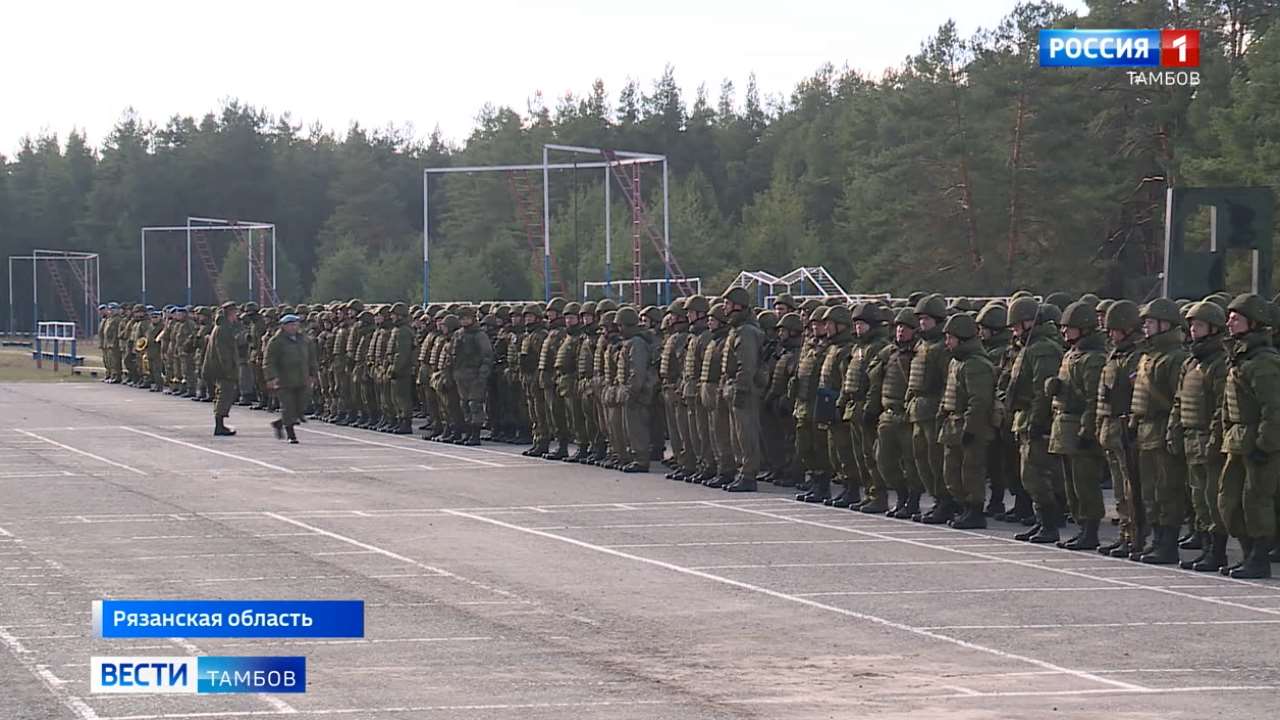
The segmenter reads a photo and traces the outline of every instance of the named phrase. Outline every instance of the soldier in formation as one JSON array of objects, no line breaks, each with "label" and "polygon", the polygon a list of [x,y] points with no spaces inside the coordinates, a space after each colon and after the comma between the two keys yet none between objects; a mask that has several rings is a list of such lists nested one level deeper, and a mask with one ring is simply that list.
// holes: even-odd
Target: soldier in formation
[{"label": "soldier in formation", "polygon": [[[717,297],[691,295],[664,306],[639,307],[614,301],[505,304],[366,305],[360,300],[262,308],[253,303],[168,308],[112,303],[102,305],[99,341],[108,381],[214,404],[214,435],[235,435],[225,422],[234,404],[281,414],[272,429],[296,443],[295,425],[310,419],[407,436],[418,426],[426,440],[478,446],[483,440],[525,444],[527,456],[644,474],[661,462],[669,479],[735,492],[755,492],[762,482],[795,489],[797,500],[961,529],[985,528],[990,520],[1020,524],[1019,540],[1241,578],[1268,578],[1277,555],[1277,469],[1280,465],[1280,309],[1257,294],[1215,294],[1196,302],[1111,300],[1055,293],[1041,299],[1025,292],[981,302],[929,294],[848,302],[780,296],[765,310],[741,287]],[[1114,488],[1116,540],[1102,540],[1107,483]],[[1228,564],[1230,538],[1244,551],[1240,563]]]}]

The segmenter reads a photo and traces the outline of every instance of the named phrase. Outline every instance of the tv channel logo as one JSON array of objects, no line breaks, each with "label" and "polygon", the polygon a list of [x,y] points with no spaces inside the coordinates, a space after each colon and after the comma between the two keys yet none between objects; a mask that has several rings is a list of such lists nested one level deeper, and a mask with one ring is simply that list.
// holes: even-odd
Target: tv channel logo
[{"label": "tv channel logo", "polygon": [[304,693],[306,686],[306,658],[299,656],[267,657],[239,656],[156,657],[146,656],[102,656],[91,658],[90,690],[94,693],[129,694],[211,694],[234,693]]},{"label": "tv channel logo", "polygon": [[1069,30],[1041,29],[1039,33],[1039,61],[1041,67],[1089,67],[1181,69],[1198,68],[1200,63],[1200,31],[1184,29],[1096,30]]}]

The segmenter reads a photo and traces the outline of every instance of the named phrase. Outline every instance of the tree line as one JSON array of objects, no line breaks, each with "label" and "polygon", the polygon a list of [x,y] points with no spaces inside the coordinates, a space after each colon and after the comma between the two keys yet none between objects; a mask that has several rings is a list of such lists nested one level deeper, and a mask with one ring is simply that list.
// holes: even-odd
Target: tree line
[{"label": "tree line", "polygon": [[[799,82],[787,97],[763,97],[756,86],[684,89],[671,66],[652,83],[628,82],[615,93],[599,80],[584,92],[549,100],[535,94],[524,109],[485,105],[466,139],[454,143],[401,128],[351,127],[341,134],[233,100],[200,118],[179,115],[157,125],[127,111],[97,148],[78,133],[27,137],[13,158],[0,157],[0,248],[7,257],[39,247],[101,252],[103,299],[137,299],[139,292],[139,227],[182,223],[192,214],[277,223],[279,294],[291,302],[356,296],[373,301],[421,298],[422,168],[539,161],[544,142],[641,150],[670,157],[670,230],[683,270],[717,292],[742,268],[781,274],[799,265],[823,265],[850,290],[902,292],[920,288],[959,294],[990,295],[1024,287],[1135,296],[1147,294],[1160,268],[1165,190],[1172,185],[1276,185],[1280,172],[1280,0],[1091,0],[1082,18],[1051,2],[1018,3],[998,25],[964,37],[947,21],[898,67],[877,78],[827,65]],[[428,203],[432,230],[432,300],[541,297],[541,262],[530,253],[519,179],[493,173],[433,179]],[[1125,70],[1038,68],[1037,30],[1047,27],[1174,27],[1202,29],[1200,83],[1194,86],[1131,85]],[[569,294],[604,274],[604,180],[601,171],[563,170],[552,177],[553,252]],[[148,242],[148,298],[160,303],[186,299],[180,234]],[[245,250],[226,234],[207,241],[231,295],[246,294]],[[611,213],[614,278],[631,276],[631,215],[615,185]],[[650,215],[660,223],[660,174],[649,168],[640,177]],[[215,293],[197,262],[194,301],[211,303]],[[660,256],[644,243],[645,276],[662,277]],[[532,177],[529,196],[541,214],[541,179]]]}]

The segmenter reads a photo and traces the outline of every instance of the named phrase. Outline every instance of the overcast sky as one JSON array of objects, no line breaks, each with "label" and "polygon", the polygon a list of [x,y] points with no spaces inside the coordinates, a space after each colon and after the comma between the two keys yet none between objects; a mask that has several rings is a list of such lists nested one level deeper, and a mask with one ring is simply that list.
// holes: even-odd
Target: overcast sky
[{"label": "overcast sky", "polygon": [[[156,1],[5,0],[0,45],[0,151],[11,156],[23,136],[82,128],[96,146],[130,105],[146,120],[161,123],[174,114],[204,114],[229,98],[341,131],[355,120],[366,126],[410,125],[422,136],[438,125],[449,140],[462,141],[485,101],[525,110],[528,97],[540,89],[550,105],[568,90],[582,95],[599,76],[613,98],[628,77],[638,78],[646,90],[669,62],[690,103],[697,85],[705,82],[714,103],[722,78],[733,80],[740,94],[753,70],[764,95],[784,94],[825,61],[875,74],[899,64],[948,18],[955,19],[963,36],[995,24],[1014,6],[1014,0],[875,0],[638,0],[628,3],[593,0],[543,0],[296,2],[282,0]],[[1064,0],[1067,7],[1083,8],[1083,0]]]}]

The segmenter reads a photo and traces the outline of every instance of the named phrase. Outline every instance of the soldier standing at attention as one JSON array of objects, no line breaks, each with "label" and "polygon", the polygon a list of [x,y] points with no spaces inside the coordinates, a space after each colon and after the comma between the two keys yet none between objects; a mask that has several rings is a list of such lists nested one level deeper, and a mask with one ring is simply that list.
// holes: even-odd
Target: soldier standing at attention
[{"label": "soldier standing at attention", "polygon": [[779,339],[778,356],[773,364],[765,396],[765,414],[770,420],[768,425],[762,429],[765,433],[776,434],[776,456],[770,460],[772,471],[770,482],[779,487],[794,487],[799,483],[801,471],[795,451],[796,447],[794,409],[793,402],[788,392],[790,384],[796,374],[802,344],[804,340],[804,320],[797,312],[788,312],[778,320],[778,335]]},{"label": "soldier standing at attention", "polygon": [[578,405],[575,421],[575,437],[578,448],[573,456],[566,459],[571,462],[585,462],[595,455],[599,447],[599,435],[598,414],[595,407],[594,378],[596,373],[595,362],[597,337],[596,316],[596,302],[588,301],[580,305],[579,320],[579,335],[573,360],[575,364],[576,394]]},{"label": "soldier standing at attention", "polygon": [[764,334],[757,322],[749,294],[744,288],[738,287],[726,292],[726,303],[731,329],[726,339],[722,360],[722,374],[727,390],[731,439],[736,468],[733,482],[723,488],[729,492],[754,492],[757,488],[757,475],[761,466],[760,417],[760,397],[764,384],[761,361],[764,344]]},{"label": "soldier standing at attention", "polygon": [[493,370],[493,350],[490,338],[477,321],[475,307],[467,305],[460,310],[460,329],[454,333],[452,357],[453,379],[457,389],[462,418],[462,429],[458,444],[475,446],[480,444],[480,433],[486,422],[484,400],[489,377]]},{"label": "soldier standing at attention", "polygon": [[707,314],[710,307],[707,298],[701,295],[687,297],[684,303],[689,329],[680,372],[681,381],[679,390],[682,408],[686,418],[679,426],[684,434],[684,444],[687,449],[675,479],[691,482],[703,482],[715,473],[702,474],[708,471],[707,459],[712,455],[707,415],[702,403],[700,391],[700,380],[703,354],[711,338],[708,331]]},{"label": "soldier standing at attention", "polygon": [[729,426],[729,408],[723,397],[722,386],[723,350],[729,330],[728,321],[723,302],[718,300],[710,309],[708,320],[709,340],[702,354],[701,383],[701,400],[707,414],[710,445],[707,458],[711,474],[703,484],[708,487],[721,488],[732,483],[734,465]]},{"label": "soldier standing at attention", "polygon": [[393,326],[389,348],[388,375],[394,401],[394,411],[397,416],[392,433],[405,435],[412,434],[413,430],[414,378],[413,372],[415,343],[414,332],[409,324],[410,314],[408,305],[400,301],[391,307]]},{"label": "soldier standing at attention", "polygon": [[942,473],[942,447],[938,441],[938,410],[946,380],[948,360],[941,324],[946,318],[946,303],[941,295],[931,294],[920,299],[914,309],[918,324],[918,348],[912,359],[907,389],[907,403],[908,419],[912,426],[912,436],[917,473],[935,500],[935,505],[918,520],[927,524],[944,524],[956,514],[955,502],[948,492]]},{"label": "soldier standing at attention", "polygon": [[861,488],[864,482],[858,473],[853,454],[852,437],[847,424],[844,420],[840,394],[848,368],[854,342],[851,314],[846,306],[838,305],[827,309],[826,317],[827,347],[820,364],[818,395],[816,405],[816,423],[820,433],[825,430],[830,465],[844,488],[840,496],[823,500],[824,504],[839,508],[861,505]]},{"label": "soldier standing at attention", "polygon": [[226,426],[224,422],[237,398],[240,365],[238,347],[238,336],[243,332],[238,320],[239,309],[235,303],[225,302],[220,308],[206,346],[203,376],[208,387],[212,388],[215,397],[214,416],[215,421],[214,436],[235,436],[235,430]]},{"label": "soldier standing at attention", "polygon": [[1194,530],[1199,534],[1201,553],[1198,557],[1180,562],[1180,567],[1201,572],[1214,572],[1226,565],[1227,533],[1218,507],[1219,481],[1224,463],[1222,448],[1222,404],[1227,377],[1227,364],[1223,341],[1227,318],[1225,310],[1214,302],[1207,300],[1194,304],[1188,314],[1191,342],[1190,355],[1184,363],[1181,380],[1170,417],[1168,439],[1171,444],[1181,445],[1181,451],[1173,454],[1185,456],[1192,503],[1195,511]]},{"label": "soldier standing at attention", "polygon": [[1101,484],[1105,459],[1096,437],[1096,413],[1099,383],[1106,360],[1103,337],[1097,332],[1095,303],[1074,302],[1063,311],[1061,333],[1069,348],[1062,361],[1057,375],[1046,381],[1046,390],[1052,398],[1053,417],[1048,452],[1062,457],[1062,462],[1070,468],[1065,489],[1069,508],[1080,531],[1069,540],[1059,542],[1057,546],[1072,550],[1096,550],[1099,544],[1098,533],[1105,511]]},{"label": "soldier standing at attention", "polygon": [[1099,553],[1119,558],[1128,557],[1136,560],[1140,557],[1147,533],[1147,525],[1142,506],[1136,454],[1129,427],[1134,378],[1141,355],[1139,308],[1130,300],[1119,300],[1110,304],[1105,314],[1105,325],[1111,346],[1099,383],[1097,408],[1098,424],[1097,436],[1103,448],[1113,482],[1120,532],[1118,541],[1098,548]]},{"label": "soldier standing at attention", "polygon": [[993,433],[992,411],[995,400],[995,370],[977,338],[977,324],[971,315],[958,313],[948,319],[943,329],[945,347],[951,355],[940,409],[939,424],[939,440],[944,449],[943,477],[950,494],[962,507],[962,513],[951,519],[948,524],[955,529],[978,529],[986,527],[984,508],[987,461],[987,446]]},{"label": "soldier standing at attention", "polygon": [[1258,294],[1246,293],[1236,297],[1228,306],[1227,330],[1234,340],[1228,358],[1228,371],[1223,410],[1223,445],[1226,455],[1219,493],[1219,511],[1229,534],[1238,539],[1244,554],[1243,562],[1219,571],[1236,579],[1261,579],[1271,577],[1269,552],[1276,533],[1276,503],[1277,477],[1280,458],[1280,355],[1271,343],[1269,326],[1273,321],[1267,302]]},{"label": "soldier standing at attention", "polygon": [[689,342],[688,317],[684,299],[676,299],[670,305],[665,320],[668,327],[660,353],[659,368],[662,408],[667,418],[666,422],[673,454],[672,470],[665,476],[670,480],[681,473],[681,469],[691,464],[688,455],[693,452],[693,445],[687,442],[689,428],[687,416],[683,413],[681,388],[684,357]]},{"label": "soldier standing at attention", "polygon": [[1057,504],[1054,482],[1060,470],[1054,467],[1048,453],[1048,442],[1052,420],[1051,398],[1046,392],[1046,379],[1057,376],[1062,354],[1061,346],[1052,336],[1053,324],[1043,321],[1040,304],[1032,297],[1018,297],[1008,308],[1008,319],[1013,333],[1022,346],[1012,366],[1006,393],[1006,408],[1013,413],[1013,429],[1019,441],[1022,483],[1032,500],[1036,510],[1036,524],[1026,531],[1015,535],[1015,539],[1037,543],[1055,543],[1060,539],[1058,525],[1062,510]]},{"label": "soldier standing at attention", "polygon": [[524,334],[521,340],[520,355],[520,375],[532,429],[533,445],[521,454],[532,457],[542,457],[550,451],[551,430],[548,423],[546,399],[541,387],[539,371],[543,345],[548,334],[543,322],[545,311],[542,305],[535,303],[529,303],[524,308]]},{"label": "soldier standing at attention", "polygon": [[[1004,501],[1006,490],[1015,496],[1015,509],[1020,498],[1027,498],[1018,478],[1018,447],[1011,430],[1010,418],[1004,413],[1002,406],[996,409],[996,417],[1000,422],[988,447],[988,473],[990,477],[990,495],[984,513],[1002,521],[1018,521],[1031,512],[1029,498],[1021,500],[1026,512],[1017,512],[1012,519],[1007,516]],[[980,310],[976,318],[984,349],[997,371],[996,393],[999,399],[1004,396],[1011,366],[1017,351],[1013,346],[1008,326],[1006,306],[997,301],[991,301]]]},{"label": "soldier standing at attention", "polygon": [[866,302],[857,305],[851,314],[856,339],[841,388],[844,421],[850,433],[855,463],[863,479],[866,496],[863,502],[850,508],[869,514],[885,514],[888,510],[887,491],[875,460],[876,425],[864,422],[871,385],[870,373],[874,367],[878,368],[880,355],[890,343],[891,338],[884,322],[883,310],[877,304]]},{"label": "soldier standing at attention", "polygon": [[271,337],[265,350],[263,368],[266,379],[266,386],[274,393],[281,407],[281,416],[271,423],[277,438],[287,437],[290,444],[298,444],[294,428],[301,420],[308,387],[315,384],[318,370],[315,356],[310,342],[300,330],[300,317],[295,314],[287,314],[279,319],[280,330]]},{"label": "soldier standing at attention", "polygon": [[617,378],[618,390],[618,403],[622,411],[627,445],[625,454],[619,453],[620,470],[629,473],[648,472],[650,460],[650,417],[652,391],[656,378],[651,376],[651,342],[641,324],[639,313],[631,306],[620,308],[616,315],[622,338]]},{"label": "soldier standing at attention", "polygon": [[796,500],[807,502],[822,502],[830,497],[830,481],[826,435],[817,428],[814,414],[821,367],[826,351],[826,316],[828,308],[815,304],[809,312],[806,328],[808,334],[800,351],[796,373],[789,387],[789,396],[793,403],[797,457],[804,474]]},{"label": "soldier standing at attention", "polygon": [[[566,434],[566,447],[570,439],[578,440],[578,431],[583,425],[581,397],[578,390],[577,374],[578,368],[577,351],[582,338],[581,313],[582,305],[575,301],[566,303],[563,307],[564,336],[555,352],[553,365],[555,393],[563,404]],[[568,455],[567,448],[564,457],[547,459],[559,459],[563,461],[571,461],[576,455]]]},{"label": "soldier standing at attention", "polygon": [[1186,463],[1170,453],[1166,438],[1173,400],[1176,395],[1181,369],[1188,355],[1183,347],[1182,319],[1176,304],[1167,298],[1157,298],[1146,305],[1140,314],[1147,343],[1146,352],[1138,364],[1133,396],[1131,425],[1136,426],[1139,470],[1142,481],[1142,499],[1146,516],[1152,528],[1152,547],[1139,558],[1149,564],[1175,564],[1179,562],[1177,542],[1180,528],[1186,514]]},{"label": "soldier standing at attention", "polygon": [[541,395],[547,423],[547,438],[548,448],[551,440],[556,441],[556,450],[544,450],[543,457],[554,460],[561,460],[568,456],[568,442],[570,436],[565,398],[561,396],[557,388],[555,366],[559,347],[567,338],[566,322],[563,315],[566,303],[563,298],[555,297],[548,302],[544,313],[547,329],[540,348],[537,370],[537,382]]}]

